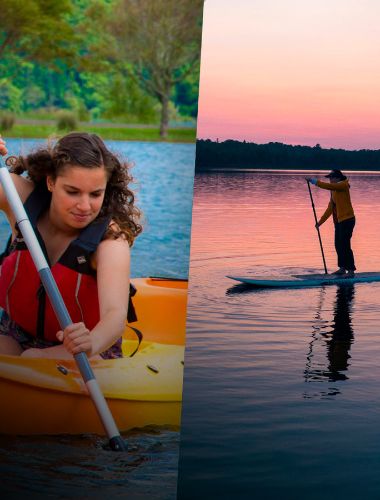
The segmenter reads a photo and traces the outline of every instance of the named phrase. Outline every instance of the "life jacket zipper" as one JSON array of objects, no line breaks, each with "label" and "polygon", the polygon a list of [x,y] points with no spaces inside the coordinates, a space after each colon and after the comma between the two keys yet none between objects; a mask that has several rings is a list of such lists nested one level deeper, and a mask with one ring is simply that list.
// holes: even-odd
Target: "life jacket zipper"
[{"label": "life jacket zipper", "polygon": [[38,289],[36,294],[38,302],[37,319],[36,331],[37,337],[41,339],[44,338],[45,317],[46,301],[46,292],[43,286],[42,282],[41,282]]}]

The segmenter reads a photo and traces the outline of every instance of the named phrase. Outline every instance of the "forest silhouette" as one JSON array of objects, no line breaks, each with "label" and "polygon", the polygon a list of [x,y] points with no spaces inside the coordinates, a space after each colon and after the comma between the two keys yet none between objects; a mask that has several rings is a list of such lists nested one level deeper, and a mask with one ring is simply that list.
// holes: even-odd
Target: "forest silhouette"
[{"label": "forest silhouette", "polygon": [[221,142],[201,139],[196,142],[196,171],[231,169],[300,169],[320,170],[337,168],[343,170],[369,170],[373,171],[380,170],[380,150],[372,150],[368,149],[354,150],[337,149],[333,148],[325,149],[318,144],[313,147],[298,145],[290,145],[277,142],[270,142],[266,144],[258,144],[251,142],[232,140],[228,140]]}]

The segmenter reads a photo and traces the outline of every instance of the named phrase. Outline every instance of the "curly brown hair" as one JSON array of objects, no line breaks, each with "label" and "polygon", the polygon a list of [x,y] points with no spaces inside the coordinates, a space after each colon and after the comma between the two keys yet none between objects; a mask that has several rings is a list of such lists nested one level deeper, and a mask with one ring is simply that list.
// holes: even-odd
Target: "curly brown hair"
[{"label": "curly brown hair", "polygon": [[11,168],[11,172],[21,175],[23,172],[27,172],[27,177],[35,184],[41,184],[47,189],[46,180],[47,176],[51,176],[53,180],[68,166],[80,166],[86,168],[95,168],[104,167],[107,174],[107,184],[103,203],[98,218],[111,216],[114,223],[107,232],[105,238],[112,238],[125,237],[131,247],[136,236],[141,233],[142,227],[139,223],[141,212],[134,204],[135,199],[134,194],[128,187],[133,179],[129,172],[130,164],[119,160],[116,155],[109,151],[100,137],[95,134],[75,132],[66,135],[57,141],[55,145],[49,145],[25,156],[9,157],[7,163]]}]

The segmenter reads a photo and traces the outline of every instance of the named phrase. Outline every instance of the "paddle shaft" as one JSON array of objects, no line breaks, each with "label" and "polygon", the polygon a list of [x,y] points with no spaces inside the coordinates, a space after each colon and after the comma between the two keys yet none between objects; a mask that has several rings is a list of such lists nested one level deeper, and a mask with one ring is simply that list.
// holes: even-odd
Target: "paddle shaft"
[{"label": "paddle shaft", "polygon": [[[55,281],[50,269],[16,189],[9,173],[3,162],[0,162],[0,182],[3,188],[5,195],[15,217],[19,228],[38,272],[42,283],[49,298],[62,330],[72,323],[70,316]],[[106,401],[101,391],[85,353],[83,352],[73,355],[87,389],[98,413],[110,442],[110,446],[113,450],[122,451],[126,451],[126,445],[120,435]]]},{"label": "paddle shaft", "polygon": [[325,274],[328,274],[325,258],[324,253],[320,232],[318,224],[318,220],[317,217],[314,203],[309,181],[307,181],[308,188],[310,196],[313,211],[315,222],[315,226],[317,230],[322,256],[324,266]]}]

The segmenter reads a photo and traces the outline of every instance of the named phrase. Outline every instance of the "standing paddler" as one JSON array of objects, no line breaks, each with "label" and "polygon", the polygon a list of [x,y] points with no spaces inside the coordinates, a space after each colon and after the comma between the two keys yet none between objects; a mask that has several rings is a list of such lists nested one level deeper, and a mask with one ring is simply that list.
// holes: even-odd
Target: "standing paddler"
[{"label": "standing paddler", "polygon": [[325,177],[329,178],[330,182],[324,182],[315,178],[307,177],[306,180],[320,188],[329,190],[331,194],[329,205],[324,213],[316,224],[317,228],[321,226],[332,214],[335,228],[335,247],[338,258],[338,265],[339,269],[332,274],[350,278],[354,277],[356,268],[355,265],[353,252],[351,248],[351,239],[355,223],[355,217],[350,196],[350,185],[346,176],[339,169],[334,169]]}]

